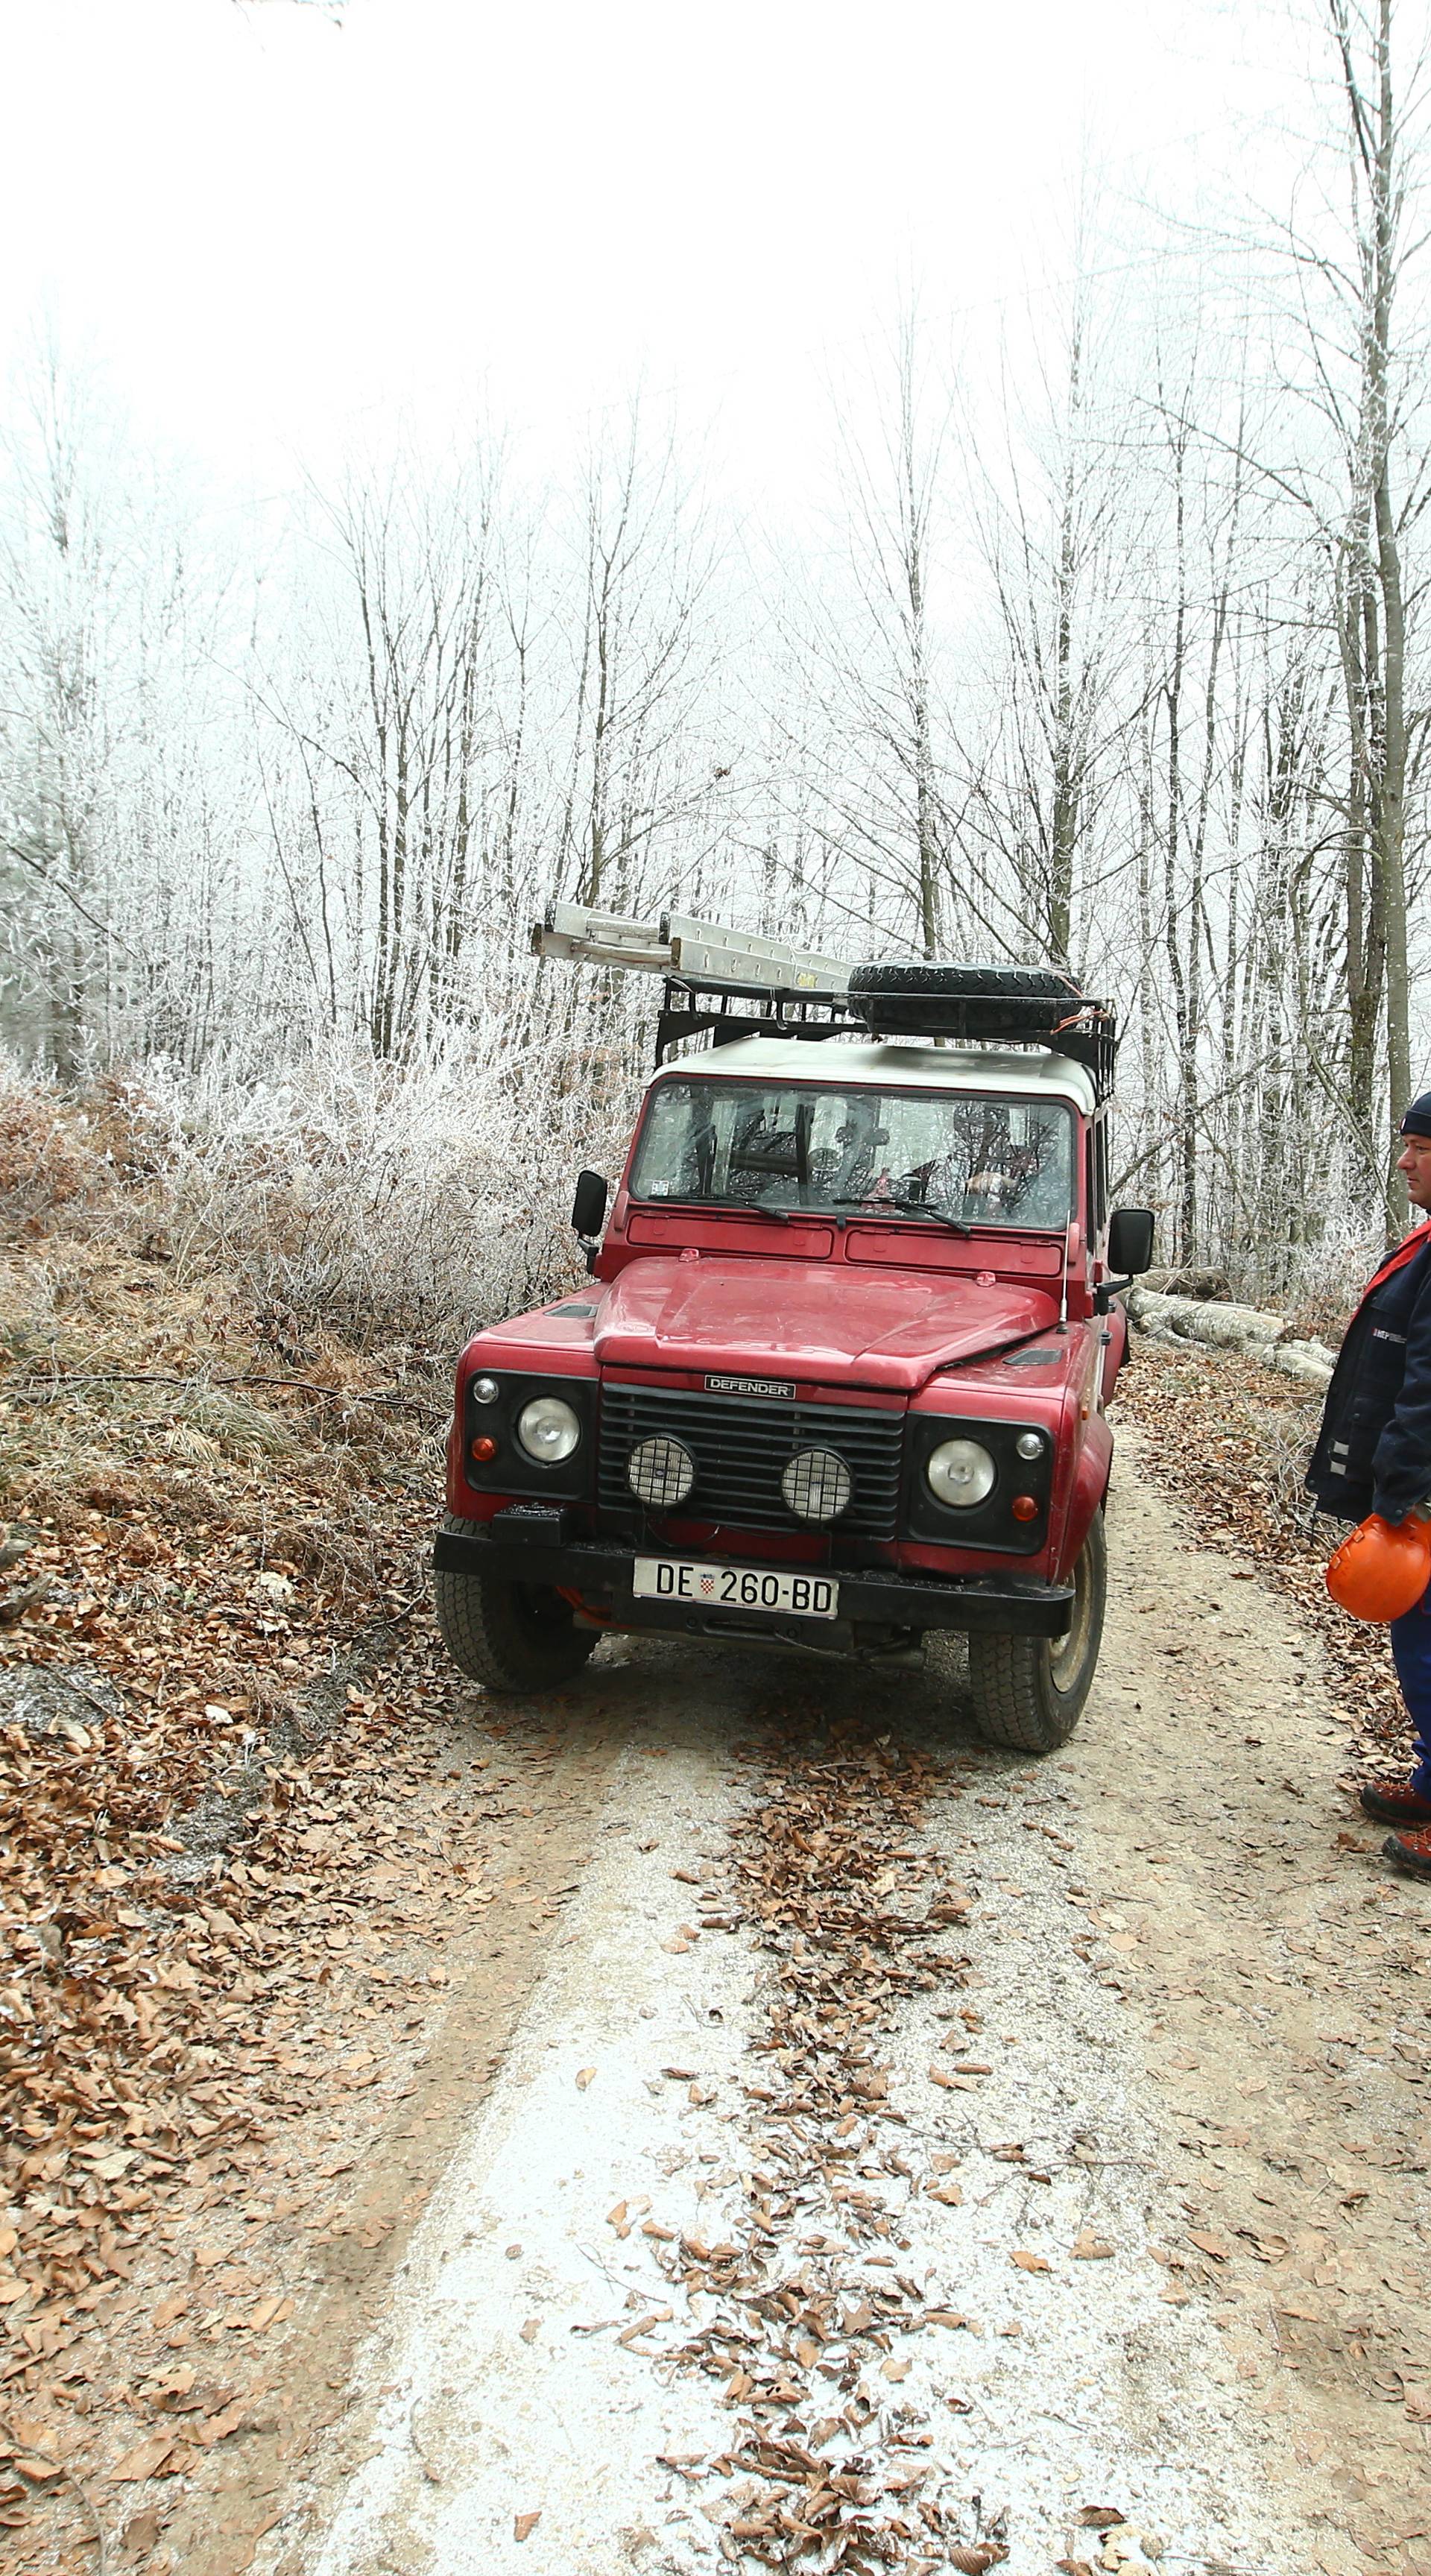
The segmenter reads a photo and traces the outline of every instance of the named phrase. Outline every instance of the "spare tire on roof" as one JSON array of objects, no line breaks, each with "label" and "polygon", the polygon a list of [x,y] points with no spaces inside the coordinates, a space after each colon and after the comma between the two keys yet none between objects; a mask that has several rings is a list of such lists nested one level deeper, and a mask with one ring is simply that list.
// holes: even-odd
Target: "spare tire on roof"
[{"label": "spare tire on roof", "polygon": [[937,961],[916,961],[870,965],[851,969],[848,987],[852,1000],[885,995],[934,995],[1076,1002],[1082,998],[1073,977],[1053,969],[1001,964],[978,965]]},{"label": "spare tire on roof", "polygon": [[1085,1001],[1073,977],[1050,968],[922,961],[861,966],[849,972],[849,1001],[875,1035],[947,1036],[968,1041],[1047,1040]]}]

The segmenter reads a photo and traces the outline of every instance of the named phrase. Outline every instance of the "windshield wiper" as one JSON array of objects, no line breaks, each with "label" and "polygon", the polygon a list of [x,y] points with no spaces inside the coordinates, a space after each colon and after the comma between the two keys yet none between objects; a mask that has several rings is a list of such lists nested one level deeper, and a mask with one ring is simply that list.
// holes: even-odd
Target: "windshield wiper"
[{"label": "windshield wiper", "polygon": [[824,1204],[855,1208],[876,1212],[887,1207],[906,1213],[930,1218],[963,1237],[972,1238],[974,1230],[971,1225],[926,1202],[902,1197],[865,1195],[834,1198]]},{"label": "windshield wiper", "polygon": [[713,1199],[687,1199],[664,1198],[636,1202],[644,1210],[657,1213],[671,1211],[759,1217],[788,1224],[797,1215],[808,1214],[806,1210],[791,1210],[770,1203],[725,1201]]}]

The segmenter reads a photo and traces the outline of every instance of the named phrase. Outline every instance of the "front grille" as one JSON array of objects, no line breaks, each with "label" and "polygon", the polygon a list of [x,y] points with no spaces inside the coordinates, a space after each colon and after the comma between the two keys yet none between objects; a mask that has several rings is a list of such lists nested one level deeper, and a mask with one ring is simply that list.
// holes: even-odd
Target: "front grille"
[{"label": "front grille", "polygon": [[793,1516],[781,1493],[781,1475],[796,1452],[813,1447],[832,1449],[846,1462],[853,1480],[853,1500],[832,1527],[835,1532],[888,1541],[897,1535],[903,1412],[632,1387],[606,1383],[601,1390],[597,1493],[602,1507],[629,1513],[635,1505],[626,1470],[636,1444],[663,1436],[679,1441],[696,1460],[696,1480],[682,1512],[689,1518],[734,1526],[788,1531],[808,1526]]}]

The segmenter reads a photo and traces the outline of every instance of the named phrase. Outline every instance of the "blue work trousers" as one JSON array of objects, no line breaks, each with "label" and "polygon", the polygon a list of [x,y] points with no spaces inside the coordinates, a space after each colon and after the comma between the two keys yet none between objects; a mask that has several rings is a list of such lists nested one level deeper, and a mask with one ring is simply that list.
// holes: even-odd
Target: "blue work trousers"
[{"label": "blue work trousers", "polygon": [[1414,1765],[1411,1782],[1418,1794],[1431,1799],[1431,1587],[1413,1609],[1390,1623],[1391,1646],[1397,1677],[1412,1725]]}]

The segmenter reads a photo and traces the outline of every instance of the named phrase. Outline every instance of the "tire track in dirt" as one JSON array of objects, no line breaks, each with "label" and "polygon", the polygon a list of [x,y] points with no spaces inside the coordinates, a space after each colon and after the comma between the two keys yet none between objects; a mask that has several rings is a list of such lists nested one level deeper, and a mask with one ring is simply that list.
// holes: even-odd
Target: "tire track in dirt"
[{"label": "tire track in dirt", "polygon": [[717,2529],[722,2556],[781,2568],[814,2558],[824,2568],[951,2564],[977,2576],[1006,2558],[1002,2529],[931,2485],[927,2453],[935,2440],[921,2410],[903,2399],[911,2335],[964,2328],[968,2321],[908,2274],[900,2259],[905,2190],[958,2200],[944,2154],[918,2169],[900,2152],[906,2116],[891,2105],[883,2045],[902,2008],[921,1995],[957,1993],[965,1962],[945,1947],[945,1927],[963,1925],[968,1899],[940,1883],[920,1842],[928,1798],[942,1787],[937,1765],[848,1719],[828,1731],[817,1710],[776,1720],[757,1763],[753,1803],[735,1817],[727,1866],[731,1897],[750,1928],[762,1966],[752,2065],[744,2083],[749,2181],[733,2240],[713,2249],[683,2237],[664,2265],[702,2321],[672,2358],[721,2379],[737,2425],[707,2474],[743,2488]]},{"label": "tire track in dirt", "polygon": [[[673,2313],[648,2225],[698,2236],[734,2180],[731,2131],[745,2046],[748,1979],[729,1936],[682,1931],[697,1907],[690,1884],[671,1872],[707,1867],[732,1790],[720,1739],[736,1712],[707,1685],[700,1714],[631,1737],[618,1762],[584,1886],[483,2113],[447,2171],[364,2362],[351,2443],[369,2454],[347,2485],[330,2470],[314,2484],[310,2527],[273,2554],[272,2564],[321,2576],[360,2569],[607,2569],[646,2564],[655,2495],[678,2475],[657,2457],[709,2451],[723,2427],[694,2381],[667,2390],[650,2380],[650,2337]],[[650,1704],[654,1674],[639,1664],[600,1675],[607,1712]]]}]

